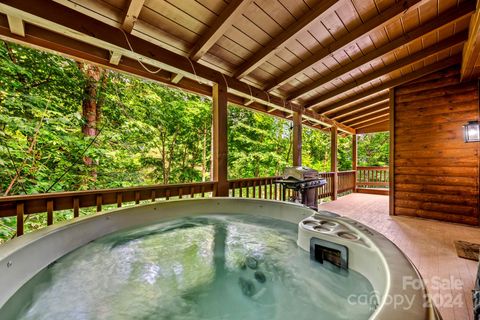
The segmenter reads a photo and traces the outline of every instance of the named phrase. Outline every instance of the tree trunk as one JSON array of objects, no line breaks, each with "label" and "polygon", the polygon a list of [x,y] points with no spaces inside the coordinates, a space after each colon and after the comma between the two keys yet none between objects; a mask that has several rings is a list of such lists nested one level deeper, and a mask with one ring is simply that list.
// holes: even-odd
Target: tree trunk
[{"label": "tree trunk", "polygon": [[[78,67],[83,73],[86,80],[82,104],[82,112],[84,123],[82,126],[82,131],[85,136],[90,137],[95,137],[98,132],[98,124],[100,120],[101,108],[103,101],[102,95],[99,94],[106,85],[107,75],[102,69],[96,66],[78,62]],[[97,172],[94,167],[93,159],[89,157],[84,157],[83,161],[86,166],[91,167],[90,174],[93,181],[96,181],[97,177]]]}]

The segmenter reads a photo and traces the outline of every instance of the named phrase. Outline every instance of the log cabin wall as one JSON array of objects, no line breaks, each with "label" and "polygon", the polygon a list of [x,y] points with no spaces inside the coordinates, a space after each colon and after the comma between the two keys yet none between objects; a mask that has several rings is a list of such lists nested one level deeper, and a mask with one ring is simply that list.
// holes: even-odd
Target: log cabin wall
[{"label": "log cabin wall", "polygon": [[391,214],[413,216],[479,226],[479,143],[465,143],[462,126],[470,120],[477,120],[479,116],[478,87],[477,81],[460,83],[460,67],[453,67],[424,77],[394,89],[392,96],[394,100],[391,104],[393,111],[390,118],[395,120],[392,125],[393,165],[394,169]]}]

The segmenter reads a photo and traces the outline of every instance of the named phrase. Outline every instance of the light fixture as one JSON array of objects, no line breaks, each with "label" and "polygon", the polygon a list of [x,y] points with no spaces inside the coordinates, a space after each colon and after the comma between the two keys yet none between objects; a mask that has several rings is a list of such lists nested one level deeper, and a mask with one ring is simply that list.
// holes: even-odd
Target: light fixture
[{"label": "light fixture", "polygon": [[469,121],[468,124],[467,124],[463,126],[464,132],[464,140],[466,143],[473,142],[479,142],[480,140],[480,125],[478,121]]}]

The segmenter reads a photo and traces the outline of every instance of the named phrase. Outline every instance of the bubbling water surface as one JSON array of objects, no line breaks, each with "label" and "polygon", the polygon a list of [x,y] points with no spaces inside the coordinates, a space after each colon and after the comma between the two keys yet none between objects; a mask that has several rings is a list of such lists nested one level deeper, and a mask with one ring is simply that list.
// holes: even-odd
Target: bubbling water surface
[{"label": "bubbling water surface", "polygon": [[247,215],[234,215],[228,214],[179,219],[154,225],[114,233],[98,239],[66,255],[42,271],[17,292],[0,311],[8,319],[36,320],[71,319],[85,320],[102,319],[153,319],[178,320],[226,319],[230,320],[251,319],[329,319],[367,319],[373,311],[371,305],[351,303],[349,296],[369,295],[374,291],[368,280],[354,271],[342,272],[310,260],[309,254],[296,246],[297,226],[286,222]]}]

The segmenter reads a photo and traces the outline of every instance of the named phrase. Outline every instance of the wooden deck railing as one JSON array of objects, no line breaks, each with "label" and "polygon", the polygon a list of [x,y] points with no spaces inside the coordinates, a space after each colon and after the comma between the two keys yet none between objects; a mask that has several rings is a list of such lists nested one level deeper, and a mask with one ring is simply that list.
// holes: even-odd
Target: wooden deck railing
[{"label": "wooden deck railing", "polygon": [[338,172],[338,193],[343,193],[351,191],[354,191],[355,187],[355,173],[354,169],[349,171],[342,171]]},{"label": "wooden deck railing", "polygon": [[17,235],[22,235],[24,232],[24,227],[25,215],[40,213],[47,213],[47,225],[53,224],[55,211],[66,210],[72,210],[74,218],[79,216],[81,208],[96,207],[97,212],[102,211],[102,206],[115,204],[120,207],[127,202],[131,202],[137,204],[144,200],[155,201],[158,199],[168,200],[174,198],[194,197],[196,195],[203,197],[210,196],[215,193],[216,187],[216,182],[205,182],[201,183],[195,183],[145,186],[137,187],[109,189],[90,190],[86,191],[61,192],[0,197],[0,217],[17,216]]},{"label": "wooden deck railing", "polygon": [[389,167],[357,167],[357,191],[362,192],[371,193],[375,193],[388,194],[389,182]]},{"label": "wooden deck railing", "polygon": [[[17,217],[16,235],[24,235],[24,223],[28,214],[46,214],[48,226],[54,223],[55,212],[70,210],[72,218],[79,217],[81,209],[92,208],[97,212],[114,207],[121,207],[127,203],[136,204],[147,201],[166,200],[177,198],[210,197],[215,195],[217,186],[216,182],[194,183],[146,186],[123,188],[49,193],[0,197],[0,218],[7,217]],[[275,182],[281,177],[263,177],[259,178],[236,179],[229,181],[230,196],[237,197],[282,200],[283,191],[281,185]],[[337,183],[338,194],[354,190],[355,171],[345,171],[336,173],[332,172],[320,173],[321,177],[327,180],[327,184],[319,188],[318,193],[319,200],[334,196],[334,184]],[[293,195],[291,190],[286,189],[286,200]]]}]

